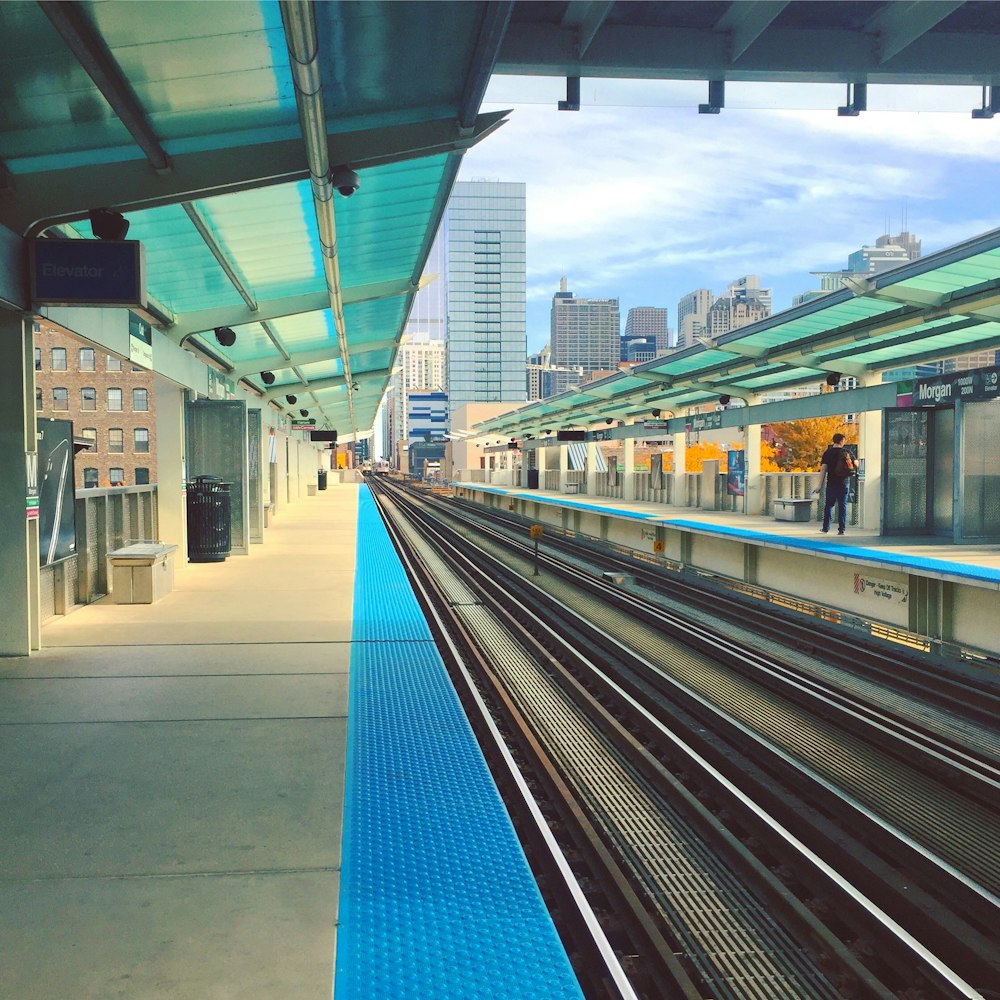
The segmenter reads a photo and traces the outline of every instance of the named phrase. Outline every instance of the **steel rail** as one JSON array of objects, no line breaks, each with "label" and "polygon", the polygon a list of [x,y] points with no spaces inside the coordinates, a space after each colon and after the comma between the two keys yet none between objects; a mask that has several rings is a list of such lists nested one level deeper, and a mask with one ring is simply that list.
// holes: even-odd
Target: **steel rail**
[{"label": "steel rail", "polygon": [[[757,994],[752,975],[748,970],[756,963],[759,970],[767,968],[780,946],[775,938],[766,950],[755,954],[750,943],[754,937],[750,931],[727,935],[719,906],[712,907],[710,915],[700,916],[700,907],[697,902],[686,918],[686,931],[680,932],[680,941],[685,942],[689,955],[691,947],[717,950],[713,960],[721,964],[714,969],[714,988],[709,988],[709,995],[733,998],[738,995],[740,999],[775,995],[771,991],[776,981],[785,982],[791,968],[802,963],[798,948],[792,948],[787,939],[784,946],[789,951],[784,974],[780,973],[781,963],[774,964],[756,985],[764,988],[764,992]],[[824,941],[824,948],[837,955],[841,962],[859,981],[868,983],[871,988],[871,995],[887,999],[891,996],[857,962],[841,944],[829,935],[825,940],[812,919],[800,905],[801,919],[806,922],[813,921],[810,932]],[[685,884],[692,886],[702,877],[701,870],[708,871],[716,867],[720,884],[730,877],[727,867],[716,859],[714,851],[707,847],[701,851],[697,870],[692,870],[683,876]],[[446,599],[457,609],[471,609],[471,617],[479,620],[488,602],[480,602],[469,596],[463,585],[446,586]],[[764,913],[764,922],[758,926],[772,929],[776,926],[769,907],[761,904],[754,906],[731,902],[739,916],[731,919],[746,921],[746,928],[752,927],[750,913]],[[578,785],[579,777],[572,777],[572,767],[566,770],[565,750],[558,758],[570,784],[577,789],[575,794],[582,796],[581,803],[590,802],[584,809],[599,815],[609,806],[597,807],[593,806],[594,792],[588,793]],[[833,997],[832,993],[820,991],[818,985],[810,990],[807,985],[815,978],[819,981],[826,981],[815,971],[799,981],[796,995],[802,998]],[[629,779],[619,773],[611,800],[623,803],[634,803],[630,808],[636,808],[634,797],[624,792]],[[757,877],[771,880],[770,890],[772,907],[782,897],[788,907],[794,906],[788,899],[783,886],[775,886],[773,878],[765,873]],[[496,668],[509,684],[512,659],[511,651],[495,653],[498,663],[503,662],[504,666]],[[496,625],[485,627],[479,642],[497,649]],[[660,781],[674,786],[677,793],[686,796],[692,809],[702,809],[694,799],[680,789],[675,780],[665,776],[660,768]],[[523,704],[522,710],[537,717],[532,727],[547,744],[551,744],[551,734],[545,734],[538,721],[541,715]],[[568,738],[574,754],[578,754],[587,737],[580,731],[575,738]],[[588,762],[587,771],[604,773],[604,768],[599,766],[591,753],[583,756]],[[736,980],[740,982],[742,991],[735,995],[726,984]],[[677,892],[677,887],[662,886],[658,891],[669,895]],[[435,545],[436,552],[442,555],[445,562],[450,564],[450,556]],[[651,815],[642,830],[647,833],[655,821]],[[744,954],[745,969],[733,956]],[[551,659],[541,650],[536,650],[541,660]],[[433,560],[436,570],[441,573],[440,560]],[[670,959],[670,947],[664,946],[666,959]],[[529,637],[524,640],[528,645],[538,647]],[[708,970],[703,961],[699,967],[703,974]],[[710,966],[714,963],[706,950],[706,960]],[[632,752],[641,751],[641,747],[632,746]],[[680,855],[684,851],[678,845],[677,851]],[[550,663],[551,667],[558,669],[558,664]],[[665,802],[661,808],[670,811]],[[678,898],[688,895],[682,891]]]},{"label": "steel rail", "polygon": [[[874,908],[873,912],[877,912],[883,915],[888,922],[886,926],[894,923],[891,918],[877,907],[869,900],[868,903]],[[924,954],[921,950],[923,947],[916,939],[911,937],[910,940],[911,944],[915,951],[919,953]],[[967,983],[962,983],[960,988],[965,988],[967,987],[970,991],[973,988]],[[931,954],[929,950],[925,950],[926,954],[931,956],[932,963],[937,960]],[[509,547],[510,545],[510,539],[505,539],[504,544]],[[943,963],[939,963],[940,967],[945,970],[948,968]],[[655,665],[651,664],[647,664],[651,668],[655,668]],[[974,990],[972,993],[962,995],[975,995]],[[527,587],[530,588],[530,584],[523,584]],[[948,973],[944,972],[943,974],[947,977]],[[623,696],[630,697],[630,696],[625,695],[623,690]],[[900,925],[896,924],[894,925],[898,927]]]}]

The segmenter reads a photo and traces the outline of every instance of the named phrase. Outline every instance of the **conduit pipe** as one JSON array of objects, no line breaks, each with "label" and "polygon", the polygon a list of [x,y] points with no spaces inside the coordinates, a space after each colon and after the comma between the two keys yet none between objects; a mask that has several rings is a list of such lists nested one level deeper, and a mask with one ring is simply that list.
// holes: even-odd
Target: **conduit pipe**
[{"label": "conduit pipe", "polygon": [[317,36],[312,0],[280,0],[280,8],[295,90],[301,130],[304,142],[319,233],[323,263],[347,393],[352,435],[357,434],[349,351],[344,319],[333,201],[334,189],[331,181]]}]

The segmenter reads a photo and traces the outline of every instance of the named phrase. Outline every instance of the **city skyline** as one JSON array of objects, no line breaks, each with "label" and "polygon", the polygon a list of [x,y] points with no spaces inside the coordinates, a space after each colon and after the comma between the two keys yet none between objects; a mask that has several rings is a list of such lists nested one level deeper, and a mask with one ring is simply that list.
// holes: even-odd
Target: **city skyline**
[{"label": "city skyline", "polygon": [[[527,185],[527,343],[529,353],[538,351],[547,340],[549,306],[563,274],[578,297],[619,299],[623,317],[636,306],[668,307],[670,327],[676,328],[677,301],[696,288],[709,288],[718,296],[739,275],[756,274],[774,291],[774,313],[790,308],[794,296],[815,287],[812,271],[841,269],[849,254],[884,234],[907,229],[921,238],[925,255],[1000,225],[991,173],[1000,163],[995,123],[971,119],[968,109],[976,105],[974,88],[878,88],[904,91],[918,103],[966,107],[966,111],[870,111],[857,118],[838,118],[833,104],[820,110],[724,110],[721,115],[698,115],[694,106],[625,107],[586,106],[579,112],[558,112],[552,104],[488,103],[483,108],[514,107],[510,122],[465,155],[460,179],[524,180]],[[620,81],[616,94],[648,91],[648,81]],[[512,90],[512,80],[500,79],[490,90]]]}]

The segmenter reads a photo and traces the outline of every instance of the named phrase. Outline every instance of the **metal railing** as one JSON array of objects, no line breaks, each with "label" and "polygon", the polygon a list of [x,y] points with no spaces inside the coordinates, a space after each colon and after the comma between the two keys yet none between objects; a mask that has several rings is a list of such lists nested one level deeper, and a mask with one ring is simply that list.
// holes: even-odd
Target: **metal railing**
[{"label": "metal railing", "polygon": [[65,613],[75,605],[91,603],[108,593],[107,554],[132,542],[158,540],[158,508],[157,485],[77,490],[75,495],[76,555],[40,570],[41,620]]}]

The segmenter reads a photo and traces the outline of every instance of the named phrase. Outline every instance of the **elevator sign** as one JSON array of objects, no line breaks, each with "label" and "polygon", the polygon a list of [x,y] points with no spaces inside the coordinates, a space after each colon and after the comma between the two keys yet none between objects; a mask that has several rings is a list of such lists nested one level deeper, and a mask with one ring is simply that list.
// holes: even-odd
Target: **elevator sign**
[{"label": "elevator sign", "polygon": [[29,241],[29,268],[32,305],[98,306],[127,306],[145,308],[146,302],[144,247],[137,241],[109,241],[78,239],[36,239]]}]

